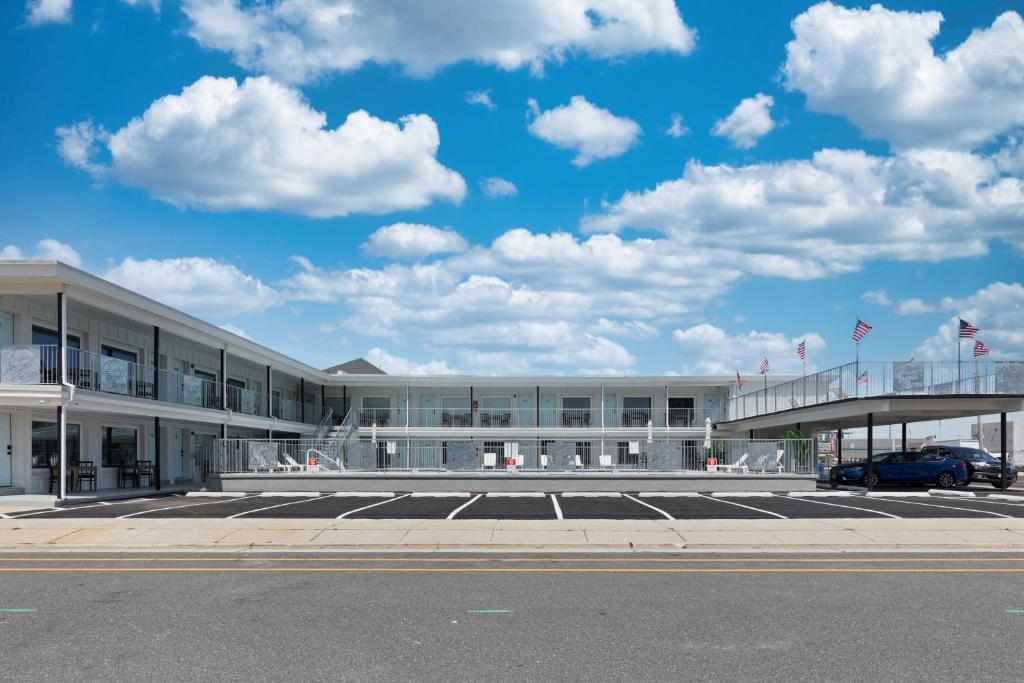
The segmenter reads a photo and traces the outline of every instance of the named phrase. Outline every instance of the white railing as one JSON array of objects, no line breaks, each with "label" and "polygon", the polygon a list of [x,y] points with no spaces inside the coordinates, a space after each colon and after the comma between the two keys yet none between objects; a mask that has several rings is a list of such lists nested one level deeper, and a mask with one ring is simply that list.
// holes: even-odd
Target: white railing
[{"label": "white railing", "polygon": [[574,428],[597,429],[603,428],[646,429],[650,421],[655,428],[703,428],[705,415],[712,416],[713,422],[717,422],[720,416],[700,410],[686,408],[624,409],[549,409],[481,408],[474,411],[467,409],[429,409],[400,407],[396,408],[353,408],[355,424],[360,427],[395,428],[431,428],[435,427],[456,428],[537,428]]},{"label": "white railing", "polygon": [[229,385],[227,387],[227,408],[232,411],[249,415],[262,416],[266,416],[265,407],[266,398],[264,394],[253,389],[236,387]]},{"label": "white railing", "polygon": [[957,362],[935,361],[860,361],[825,370],[802,378],[735,396],[730,399],[728,418],[733,420],[837,401],[880,396],[945,396],[1024,395],[1024,361],[992,361],[986,360]]},{"label": "white railing", "polygon": [[5,345],[0,348],[0,384],[15,384],[19,385],[38,384],[60,384],[60,376],[58,369],[59,347],[55,345]]}]

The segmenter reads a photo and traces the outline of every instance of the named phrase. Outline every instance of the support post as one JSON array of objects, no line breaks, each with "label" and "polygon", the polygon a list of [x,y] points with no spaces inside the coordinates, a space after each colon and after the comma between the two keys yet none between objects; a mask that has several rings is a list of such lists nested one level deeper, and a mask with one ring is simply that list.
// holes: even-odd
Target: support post
[{"label": "support post", "polygon": [[220,366],[221,388],[221,410],[227,410],[226,371],[226,349],[220,349]]},{"label": "support post", "polygon": [[843,436],[841,427],[837,429],[836,454],[837,462],[837,466],[842,465],[842,440]]},{"label": "support post", "polygon": [[273,417],[272,410],[272,373],[271,366],[267,364],[266,369],[266,403],[267,401],[266,414],[267,417]]},{"label": "support post", "polygon": [[867,440],[866,453],[867,463],[865,479],[866,486],[869,493],[872,489],[872,482],[874,471],[872,458],[873,450],[873,425],[874,427],[873,413],[867,413]]},{"label": "support post", "polygon": [[1008,484],[1007,479],[1007,446],[1008,442],[1007,431],[1007,423],[1006,412],[1000,413],[1000,435],[1001,455],[1000,459],[1001,467],[1001,479],[1000,484],[1003,489],[1007,488]]},{"label": "support post", "polygon": [[157,326],[153,326],[153,364],[154,368],[153,385],[153,400],[159,400],[160,392],[160,370],[159,365],[160,343],[160,328]]},{"label": "support post", "polygon": [[57,297],[57,322],[58,344],[57,365],[58,377],[61,384],[61,404],[57,407],[58,429],[59,486],[59,497],[62,501],[67,496],[67,473],[68,469],[66,439],[66,410],[63,404],[63,386],[66,382],[66,302],[63,292],[58,292]]},{"label": "support post", "polygon": [[304,378],[300,378],[300,394],[299,398],[300,406],[300,422],[305,423],[305,383]]},{"label": "support post", "polygon": [[901,427],[901,451],[907,451],[907,424],[902,422]]},{"label": "support post", "polygon": [[161,488],[161,446],[160,421],[160,417],[154,417],[154,461],[153,478],[152,483],[155,490],[159,491]]}]

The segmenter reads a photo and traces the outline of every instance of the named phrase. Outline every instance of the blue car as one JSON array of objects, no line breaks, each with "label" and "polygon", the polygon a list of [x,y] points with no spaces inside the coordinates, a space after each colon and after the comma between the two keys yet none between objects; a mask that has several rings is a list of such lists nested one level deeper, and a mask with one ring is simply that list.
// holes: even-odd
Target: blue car
[{"label": "blue car", "polygon": [[[905,485],[918,484],[933,485],[940,488],[950,488],[967,483],[969,479],[967,466],[963,460],[944,456],[935,452],[899,451],[874,454],[872,458],[873,468],[872,488],[881,484],[890,485]],[[862,461],[847,463],[830,469],[830,484],[834,488],[841,484],[867,485],[867,462]]]}]

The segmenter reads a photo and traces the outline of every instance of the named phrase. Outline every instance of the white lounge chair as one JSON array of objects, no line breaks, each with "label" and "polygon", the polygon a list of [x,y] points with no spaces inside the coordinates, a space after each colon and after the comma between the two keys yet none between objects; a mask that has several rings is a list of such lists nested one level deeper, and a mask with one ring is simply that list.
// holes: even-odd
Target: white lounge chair
[{"label": "white lounge chair", "polygon": [[575,458],[575,466],[578,468],[582,468],[583,466],[580,455],[576,455]]},{"label": "white lounge chair", "polygon": [[546,469],[548,465],[548,456],[544,454],[540,454],[540,465],[542,469]]},{"label": "white lounge chair", "polygon": [[496,453],[490,452],[485,452],[483,455],[483,464],[484,468],[495,468],[497,463],[497,457]]},{"label": "white lounge chair", "polygon": [[289,471],[306,471],[306,466],[296,462],[289,454],[283,454],[285,464],[279,465],[282,470]]},{"label": "white lounge chair", "polygon": [[599,463],[600,467],[605,468],[612,468],[612,457],[609,453],[609,455],[599,455]]},{"label": "white lounge chair", "polygon": [[725,472],[730,473],[736,472],[737,470],[743,473],[748,473],[748,468],[746,464],[748,457],[748,453],[743,453],[741,457],[733,464],[727,464],[719,465],[719,468]]},{"label": "white lounge chair", "polygon": [[774,464],[772,465],[772,469],[777,471],[777,473],[782,474],[784,470],[783,462],[784,456],[784,450],[778,449],[776,454],[776,458]]}]

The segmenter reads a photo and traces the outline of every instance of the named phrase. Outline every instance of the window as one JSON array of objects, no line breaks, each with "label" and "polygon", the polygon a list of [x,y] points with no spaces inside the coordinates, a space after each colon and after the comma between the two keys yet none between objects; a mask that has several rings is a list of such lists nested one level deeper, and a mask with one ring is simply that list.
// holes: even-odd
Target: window
[{"label": "window", "polygon": [[617,442],[617,461],[620,466],[637,466],[639,461],[639,453],[629,453],[629,442]]},{"label": "window", "polygon": [[137,363],[137,355],[135,352],[129,351],[106,345],[101,345],[101,351],[102,355],[133,363]]},{"label": "window", "polygon": [[693,425],[695,421],[694,398],[690,397],[672,397],[668,399],[669,417],[669,426],[679,426],[684,427]]},{"label": "window", "polygon": [[563,397],[562,402],[562,426],[569,427],[589,427],[591,419],[590,405],[591,401],[590,397]]},{"label": "window", "polygon": [[379,427],[385,427],[390,425],[390,397],[384,397],[363,397],[360,424],[363,426],[370,426],[375,424]]},{"label": "window", "polygon": [[647,422],[651,419],[651,397],[623,397],[623,426],[627,427],[634,426],[646,426]]},{"label": "window", "polygon": [[504,467],[504,462],[505,442],[491,442],[484,442],[483,447],[483,453],[491,453],[495,454],[495,467]]},{"label": "window", "polygon": [[473,419],[471,407],[471,402],[469,397],[442,397],[442,426],[469,427],[473,426]]},{"label": "window", "polygon": [[133,464],[137,462],[137,430],[133,428],[119,427],[102,427],[102,467],[115,467],[122,464]]},{"label": "window", "polygon": [[[55,459],[58,455],[58,424],[54,422],[44,422],[32,421],[32,468],[48,468],[51,463],[51,458]],[[80,458],[80,424],[66,424],[66,443],[68,464],[78,462]]]},{"label": "window", "polygon": [[576,455],[579,459],[580,463],[583,467],[590,467],[591,461],[591,442],[576,442],[575,445]]},{"label": "window", "polygon": [[242,404],[242,392],[246,387],[246,381],[230,378],[225,381],[228,387],[228,408],[233,411],[237,412],[241,412]]},{"label": "window", "polygon": [[510,397],[483,397],[481,400],[481,407],[480,420],[481,426],[485,426],[506,427],[511,426],[512,411],[511,409],[512,401]]},{"label": "window", "polygon": [[[76,383],[79,375],[80,358],[77,352],[80,348],[81,342],[78,336],[68,334],[65,339],[69,350],[68,357],[68,375],[70,381]],[[57,371],[57,355],[54,350],[42,352],[40,360],[42,378],[49,383],[54,383],[58,382]],[[43,327],[32,326],[32,344],[40,346],[59,346],[59,340],[57,332]]]}]

